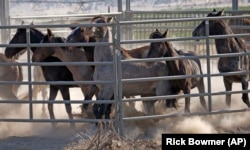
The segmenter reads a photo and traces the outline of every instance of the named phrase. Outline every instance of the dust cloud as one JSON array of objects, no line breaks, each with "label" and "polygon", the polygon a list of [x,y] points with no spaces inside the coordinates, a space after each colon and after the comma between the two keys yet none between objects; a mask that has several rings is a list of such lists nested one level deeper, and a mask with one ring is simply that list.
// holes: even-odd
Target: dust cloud
[{"label": "dust cloud", "polygon": [[[250,132],[250,112],[242,112],[238,113],[234,113],[211,115],[203,116],[177,117],[161,119],[140,120],[130,121],[124,121],[125,131],[126,137],[130,139],[154,139],[159,142],[161,141],[161,134],[164,133],[227,133]],[[26,123],[0,122],[0,137],[1,139],[13,136],[43,136],[47,137],[56,136],[61,136],[66,137],[73,134],[69,127],[69,123],[58,123],[58,131],[52,131],[50,123]],[[10,111],[14,108],[7,106],[11,104],[1,104],[0,111],[0,118],[29,118],[29,104],[23,104],[20,112]],[[184,99],[178,99],[179,109],[166,109],[164,103],[160,102],[160,101],[156,103],[157,114],[167,114],[184,113]],[[136,102],[136,109],[124,105],[125,117],[136,116],[142,116],[147,115],[141,111],[141,102]],[[220,95],[216,96],[212,96],[212,102],[213,110],[221,110],[226,109],[225,99],[225,95]],[[241,94],[234,94],[232,97],[232,102],[231,109],[237,109],[246,108],[246,106],[241,99]],[[68,118],[63,104],[54,104],[54,111],[57,119],[63,119]],[[224,85],[220,76],[216,78],[212,78],[212,92],[217,91],[224,91]],[[46,104],[46,115],[42,114],[42,108],[41,104],[34,104],[33,110],[34,112],[34,118],[49,118],[47,108]],[[201,105],[200,105],[198,97],[191,97],[191,112],[203,112]],[[70,88],[71,95],[71,99],[80,100],[84,98],[79,88]],[[94,124],[82,123],[77,123],[77,131],[83,131],[92,130]],[[73,113],[79,113],[80,111],[79,104],[73,104]],[[241,85],[236,82],[233,86],[233,90],[241,90]],[[56,100],[62,100],[61,95],[59,94]],[[190,92],[193,93],[197,93],[196,88]],[[207,86],[207,79],[204,80]],[[244,131],[240,131],[239,129],[244,129]],[[205,97],[206,101],[209,97]]]}]

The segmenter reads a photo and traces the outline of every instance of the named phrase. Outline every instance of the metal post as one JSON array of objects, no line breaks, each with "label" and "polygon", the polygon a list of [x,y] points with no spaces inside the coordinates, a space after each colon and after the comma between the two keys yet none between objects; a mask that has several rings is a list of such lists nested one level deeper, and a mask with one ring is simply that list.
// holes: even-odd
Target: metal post
[{"label": "metal post", "polygon": [[31,64],[30,53],[31,47],[30,43],[31,45],[30,34],[30,30],[31,26],[30,28],[31,24],[26,30],[26,34],[27,48],[26,46],[27,50],[27,59],[28,67],[27,65],[28,69],[28,81],[29,85],[28,83],[29,99],[29,112],[30,120],[34,119],[33,118],[33,111],[32,96],[33,95],[32,90],[32,84],[31,69]]},{"label": "metal post", "polygon": [[123,11],[122,8],[122,0],[118,0],[118,12],[122,12]]},{"label": "metal post", "polygon": [[119,128],[118,130],[119,122],[119,118],[118,118],[119,116],[117,115],[119,110],[118,105],[118,98],[119,100],[118,92],[119,94],[117,75],[117,58],[116,51],[117,53],[116,48],[116,27],[114,22],[113,21],[112,28],[112,38],[113,54],[114,52],[113,59],[113,68],[114,84],[114,98],[115,104],[114,102],[115,108],[115,121],[114,125],[117,132],[118,132]]},{"label": "metal post", "polygon": [[[0,0],[0,25],[7,26],[5,25],[9,25],[9,19],[8,21],[9,15],[9,0]],[[6,43],[9,40],[8,29],[1,29],[0,34],[1,32],[1,41],[2,43]]]},{"label": "metal post", "polygon": [[119,22],[120,16],[116,16],[113,27],[112,34],[113,38],[114,54],[114,61],[115,67],[114,65],[115,79],[115,91],[114,95],[116,103],[115,104],[115,110],[116,114],[115,118],[116,124],[116,129],[122,137],[123,135],[124,137],[124,126],[123,119],[124,113],[123,108],[123,104],[122,97],[123,99],[122,90],[122,72],[121,65],[122,67],[121,60],[121,56],[120,37],[120,26]]},{"label": "metal post", "polygon": [[124,123],[123,119],[124,115],[123,102],[122,100],[123,98],[122,79],[122,71],[121,54],[120,37],[121,30],[119,20],[120,22],[120,16],[117,16],[116,22],[117,30],[117,56],[118,54],[117,59],[117,66],[118,76],[117,74],[118,80],[118,89],[119,89],[118,93],[118,97],[119,103],[118,101],[119,107],[119,132],[121,136],[124,136]]},{"label": "metal post", "polygon": [[126,11],[131,11],[130,0],[126,0]]},{"label": "metal post", "polygon": [[238,0],[232,0],[232,10],[234,11],[238,11]]},{"label": "metal post", "polygon": [[[206,45],[207,61],[207,74],[211,74],[210,65],[211,62],[210,57],[210,48],[209,41],[210,39],[208,38],[209,34],[209,20],[206,20],[205,22],[205,26],[206,38],[207,36],[206,41]],[[211,76],[209,76],[207,77],[208,87],[208,94],[209,92],[208,99],[208,111],[211,112],[212,112],[212,99],[210,93],[211,95]]]},{"label": "metal post", "polygon": [[[126,34],[123,34],[125,40],[132,40],[133,36],[132,35],[132,25],[130,24],[131,25],[126,25],[124,28],[124,29],[126,32]],[[132,16],[130,4],[130,0],[126,0],[126,7],[125,16],[124,14],[125,19],[123,19],[127,21],[128,20],[132,20]]]}]

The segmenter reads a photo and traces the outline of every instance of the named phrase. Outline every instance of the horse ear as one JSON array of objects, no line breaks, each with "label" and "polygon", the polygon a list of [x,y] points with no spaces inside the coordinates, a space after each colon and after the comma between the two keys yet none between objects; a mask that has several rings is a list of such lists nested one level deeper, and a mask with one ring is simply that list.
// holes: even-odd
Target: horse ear
[{"label": "horse ear", "polygon": [[80,27],[81,31],[84,32],[85,31],[85,27]]},{"label": "horse ear", "polygon": [[106,22],[108,23],[114,18],[112,16],[108,16],[106,19]]},{"label": "horse ear", "polygon": [[[26,29],[24,28],[17,28],[17,31],[15,32],[21,32],[22,30],[26,31]],[[21,23],[21,25],[24,25],[24,20],[22,20]]]},{"label": "horse ear", "polygon": [[164,37],[166,38],[167,37],[168,29],[166,29],[166,30],[163,34]]},{"label": "horse ear", "polygon": [[53,36],[52,31],[49,29],[47,29],[47,32],[48,36]]},{"label": "horse ear", "polygon": [[[73,22],[70,24],[74,25],[78,25],[80,23],[78,22]],[[73,30],[78,27],[75,26],[73,27],[74,26],[68,28],[72,29],[70,30]]]},{"label": "horse ear", "polygon": [[222,10],[217,13],[217,16],[223,16],[224,14],[224,7]]}]

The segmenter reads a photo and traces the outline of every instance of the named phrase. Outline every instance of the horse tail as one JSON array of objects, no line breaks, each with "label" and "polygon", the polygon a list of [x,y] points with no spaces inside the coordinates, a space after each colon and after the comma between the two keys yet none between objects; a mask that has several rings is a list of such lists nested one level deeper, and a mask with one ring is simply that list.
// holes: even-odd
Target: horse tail
[{"label": "horse tail", "polygon": [[[42,93],[42,96],[44,100],[47,99],[47,89],[48,85],[40,85],[36,84],[35,86],[34,84],[33,91],[33,99],[37,99],[39,91],[43,92]],[[42,68],[39,66],[35,66],[33,71],[33,75],[34,81],[46,81],[43,75]]]},{"label": "horse tail", "polygon": [[[16,81],[23,81],[23,76],[22,71],[23,73],[22,67],[18,65],[19,66],[14,66],[13,69],[15,71],[16,75]],[[17,98],[17,93],[18,89],[20,86],[20,84],[14,84],[12,88],[12,91],[15,95]]]}]

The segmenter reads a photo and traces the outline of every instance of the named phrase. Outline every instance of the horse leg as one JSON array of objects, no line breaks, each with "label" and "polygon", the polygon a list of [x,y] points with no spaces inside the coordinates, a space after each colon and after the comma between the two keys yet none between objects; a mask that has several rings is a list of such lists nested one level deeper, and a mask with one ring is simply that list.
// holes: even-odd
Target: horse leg
[{"label": "horse leg", "polygon": [[[249,99],[247,91],[246,93],[245,91],[242,95],[242,99],[245,104],[249,107],[250,107]],[[242,89],[244,90],[248,90],[248,82],[245,77],[242,79]]]},{"label": "horse leg", "polygon": [[[60,86],[60,91],[62,95],[64,101],[68,101],[70,100],[70,96],[69,87],[62,86],[61,88]],[[71,104],[67,103],[65,103],[65,108],[68,115],[69,119],[73,119],[72,110]],[[70,123],[70,128],[73,129],[75,129],[75,123],[73,122]]]},{"label": "horse leg", "polygon": [[[197,86],[198,90],[200,94],[203,93],[205,93],[205,89],[204,82],[203,78],[201,78],[199,84]],[[200,103],[205,111],[209,111],[208,110],[204,96],[200,96]]]},{"label": "horse leg", "polygon": [[[84,100],[92,100],[92,98],[97,92],[98,94],[98,89],[96,85],[86,85],[88,86],[83,86],[82,91],[83,92],[85,97]],[[89,104],[83,104],[82,107],[82,111],[85,110],[87,110]]]},{"label": "horse leg", "polygon": [[[98,93],[98,95],[99,99],[96,100],[109,100],[113,99],[113,95],[114,95],[112,86],[106,86],[105,88],[104,86],[103,93],[99,95]],[[100,106],[99,113],[99,118],[100,116],[99,120],[100,119],[104,116],[102,115],[105,115],[105,118],[110,118],[110,112],[112,111],[108,111],[108,110],[110,106],[111,105],[112,107],[112,104],[101,104]]]},{"label": "horse leg", "polygon": [[[50,90],[49,101],[54,101],[57,95],[59,89],[56,87],[52,85],[50,85]],[[55,119],[53,108],[53,103],[49,103],[48,105],[48,109],[50,117],[50,119]],[[52,128],[54,129],[56,127],[56,123],[54,123],[56,122],[52,123]]]},{"label": "horse leg", "polygon": [[[177,109],[178,105],[177,100],[176,98],[172,99],[166,99],[166,107],[169,108],[173,108]],[[171,90],[170,95],[176,95],[181,91],[176,89],[174,90],[172,87]]]},{"label": "horse leg", "polygon": [[[48,99],[47,94],[48,96],[47,85],[43,85],[41,86],[41,90],[43,101],[44,101]],[[45,110],[46,112],[45,107],[45,103],[43,103],[42,106],[42,114],[45,114]]]},{"label": "horse leg", "polygon": [[[231,83],[228,79],[227,81],[227,77],[224,77],[223,79],[225,88],[227,92],[231,91],[232,89],[232,81]],[[227,108],[230,108],[231,104],[231,95],[232,94],[228,93],[226,95],[226,102]]]},{"label": "horse leg", "polygon": [[[185,97],[185,110],[184,108],[185,113],[190,113],[190,97]],[[187,88],[183,89],[183,93],[186,94],[190,94],[190,88],[186,87]]]},{"label": "horse leg", "polygon": [[[33,99],[37,99],[39,91],[41,91],[43,100],[44,100],[48,99],[47,95],[48,95],[47,89],[48,85],[34,85],[33,90]],[[43,75],[43,72],[41,66],[35,66],[33,69],[33,77],[34,81],[46,81]],[[46,115],[45,114],[45,103],[43,103],[42,106],[42,116]]]}]

